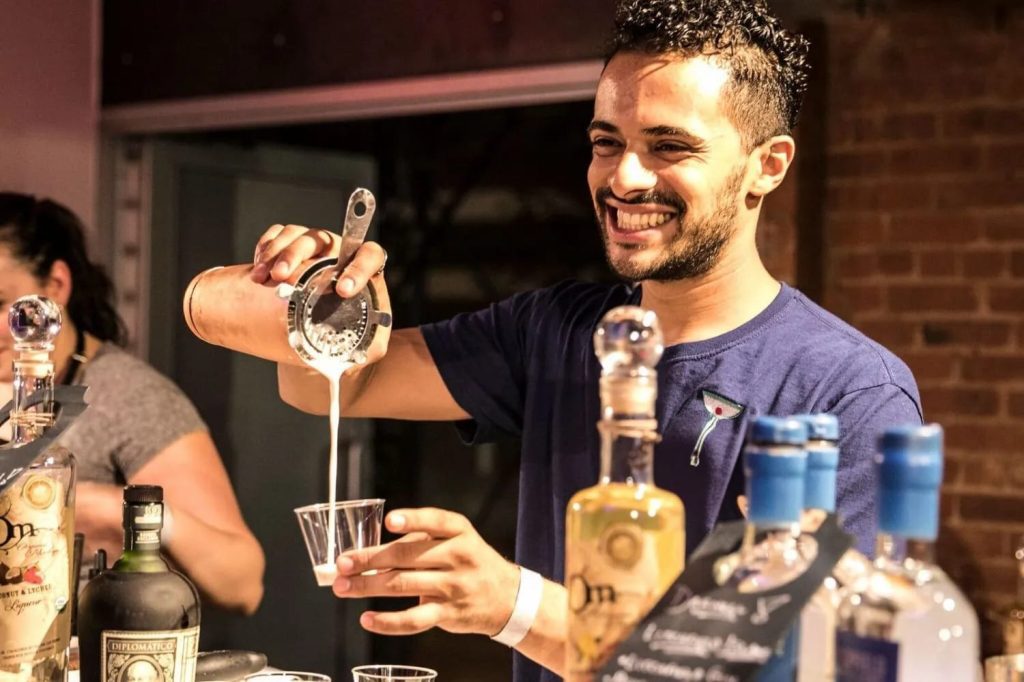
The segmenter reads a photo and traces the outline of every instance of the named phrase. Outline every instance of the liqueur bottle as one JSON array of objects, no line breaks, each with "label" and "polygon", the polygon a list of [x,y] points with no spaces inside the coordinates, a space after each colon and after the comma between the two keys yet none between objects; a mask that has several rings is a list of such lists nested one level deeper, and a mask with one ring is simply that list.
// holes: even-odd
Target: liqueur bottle
[{"label": "liqueur bottle", "polygon": [[601,470],[599,484],[576,493],[567,505],[565,582],[569,593],[568,636],[565,679],[574,682],[590,681],[618,644],[626,638],[682,571],[685,551],[684,507],[678,496],[655,487],[653,479],[653,451],[658,438],[655,411],[657,380],[655,367],[663,352],[663,339],[654,314],[632,305],[612,309],[602,320],[594,335],[595,350],[602,367],[600,386],[602,413],[598,426],[601,436]]},{"label": "liqueur bottle", "polygon": [[938,529],[938,498],[943,466],[942,431],[938,425],[892,428],[882,436],[879,463],[879,530],[874,565],[865,578],[844,589],[837,613],[836,659],[837,679],[846,682],[873,679],[900,682],[923,680],[979,680],[979,627],[976,613],[967,599],[934,562],[933,545]]},{"label": "liqueur bottle", "polygon": [[[0,678],[28,682],[65,680],[67,676],[71,610],[72,558],[76,464],[71,452],[52,443],[10,482],[5,472],[0,499]],[[11,307],[8,320],[15,347],[13,395],[10,416],[13,439],[0,450],[9,452],[35,444],[44,436],[55,420],[53,347],[62,322],[59,305],[43,297],[29,296],[18,299]]]},{"label": "liqueur bottle", "polygon": [[[803,506],[807,456],[804,449],[807,438],[807,428],[800,420],[759,416],[752,423],[744,453],[744,468],[748,506],[747,521],[743,542],[737,554],[720,559],[716,567],[716,578],[720,584],[728,584],[745,593],[755,593],[773,589],[791,581],[806,571],[816,556],[816,545],[801,537],[800,523]],[[794,680],[799,634],[797,625],[779,644],[775,653],[754,678],[760,682]]]},{"label": "liqueur bottle", "polygon": [[124,553],[111,569],[102,572],[87,584],[80,597],[78,623],[82,682],[121,682],[133,680],[149,680],[163,682],[194,682],[199,639],[200,609],[199,597],[193,584],[179,573],[170,569],[160,553],[160,535],[163,519],[163,492],[160,486],[130,485],[124,489],[123,519],[124,529]]}]

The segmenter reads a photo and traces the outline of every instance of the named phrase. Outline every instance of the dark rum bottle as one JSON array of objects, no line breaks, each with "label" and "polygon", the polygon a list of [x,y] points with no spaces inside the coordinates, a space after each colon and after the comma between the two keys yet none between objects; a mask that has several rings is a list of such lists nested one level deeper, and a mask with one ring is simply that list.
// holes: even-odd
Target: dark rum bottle
[{"label": "dark rum bottle", "polygon": [[163,519],[163,492],[160,486],[130,485],[124,489],[124,553],[111,569],[102,572],[87,584],[80,597],[78,623],[82,682],[124,682],[137,679],[156,680],[163,682],[194,682],[199,635],[200,603],[196,589],[186,577],[170,569],[160,553],[160,535]]}]

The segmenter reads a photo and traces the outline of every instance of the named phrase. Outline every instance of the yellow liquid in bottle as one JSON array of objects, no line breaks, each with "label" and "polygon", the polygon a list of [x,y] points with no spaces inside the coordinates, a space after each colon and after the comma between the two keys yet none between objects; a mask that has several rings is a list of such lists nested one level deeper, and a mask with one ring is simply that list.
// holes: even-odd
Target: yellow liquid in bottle
[{"label": "yellow liquid in bottle", "polygon": [[566,584],[569,595],[568,640],[565,679],[571,682],[590,682],[596,671],[606,663],[617,645],[627,637],[678,576],[684,567],[685,541],[685,513],[681,500],[673,493],[651,486],[626,483],[607,483],[582,490],[570,500],[567,511],[566,530]]}]

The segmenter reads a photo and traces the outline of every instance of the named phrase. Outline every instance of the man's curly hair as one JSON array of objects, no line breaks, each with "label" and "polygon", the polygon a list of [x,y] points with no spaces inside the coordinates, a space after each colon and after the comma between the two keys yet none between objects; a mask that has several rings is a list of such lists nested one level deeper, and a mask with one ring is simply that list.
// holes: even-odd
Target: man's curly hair
[{"label": "man's curly hair", "polygon": [[808,44],[804,38],[783,28],[778,18],[771,13],[764,0],[621,0],[616,11],[615,29],[605,63],[619,52],[634,52],[653,55],[676,54],[683,57],[707,55],[731,72],[731,77],[723,91],[723,106],[750,149],[777,134],[789,134],[796,124],[809,71],[807,60]]}]

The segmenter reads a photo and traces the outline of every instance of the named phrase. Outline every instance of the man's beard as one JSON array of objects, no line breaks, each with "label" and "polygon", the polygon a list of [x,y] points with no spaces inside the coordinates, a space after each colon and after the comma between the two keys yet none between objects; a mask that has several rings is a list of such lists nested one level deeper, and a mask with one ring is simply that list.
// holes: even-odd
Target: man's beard
[{"label": "man's beard", "polygon": [[[677,232],[653,263],[643,265],[630,261],[616,264],[612,259],[610,239],[605,222],[607,207],[604,201],[615,194],[606,186],[595,191],[597,218],[609,267],[619,276],[629,281],[673,281],[699,277],[711,271],[719,262],[722,251],[735,232],[735,222],[738,212],[737,200],[743,177],[743,167],[728,176],[716,196],[714,208],[710,214],[696,218],[689,215],[684,201],[678,195],[652,190],[629,200],[616,197],[619,202],[626,204],[655,204],[671,207],[676,211]],[[619,249],[630,249],[630,246],[618,245]]]}]

